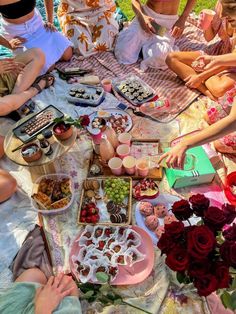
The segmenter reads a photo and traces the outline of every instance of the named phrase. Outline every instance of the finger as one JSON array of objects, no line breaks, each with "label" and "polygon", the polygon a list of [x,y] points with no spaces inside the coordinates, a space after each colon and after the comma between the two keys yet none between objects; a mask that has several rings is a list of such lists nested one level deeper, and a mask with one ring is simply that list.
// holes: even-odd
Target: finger
[{"label": "finger", "polygon": [[54,279],[53,287],[58,288],[60,284],[62,278],[64,274],[62,273],[61,273],[57,275]]},{"label": "finger", "polygon": [[177,162],[177,166],[181,169],[185,168],[184,167],[184,156],[182,155],[180,156],[178,156]]},{"label": "finger", "polygon": [[177,156],[172,156],[169,162],[171,168],[174,168],[175,167],[176,157]]},{"label": "finger", "polygon": [[168,156],[168,153],[165,153],[161,155],[158,161],[158,164],[160,164],[162,160]]},{"label": "finger", "polygon": [[73,291],[73,288],[69,288],[71,289],[68,289],[64,291],[61,293],[61,297],[63,298],[70,295]]},{"label": "finger", "polygon": [[175,37],[177,33],[177,27],[174,27],[171,32],[172,37]]},{"label": "finger", "polygon": [[52,276],[48,279],[46,286],[47,285],[48,286],[52,286],[54,282],[54,278],[56,277]]},{"label": "finger", "polygon": [[168,155],[168,157],[166,159],[166,163],[167,167],[171,168],[169,167],[171,167],[170,159],[171,161],[172,155]]},{"label": "finger", "polygon": [[69,289],[71,285],[72,280],[71,277],[64,275],[62,279],[58,288],[59,291],[62,292]]}]

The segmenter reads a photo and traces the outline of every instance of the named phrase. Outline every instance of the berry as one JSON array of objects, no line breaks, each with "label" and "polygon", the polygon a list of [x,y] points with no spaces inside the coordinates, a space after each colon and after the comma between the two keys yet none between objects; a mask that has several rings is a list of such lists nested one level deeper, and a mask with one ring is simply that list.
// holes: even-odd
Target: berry
[{"label": "berry", "polygon": [[96,212],[95,208],[89,207],[88,212],[91,216],[92,215],[96,213]]},{"label": "berry", "polygon": [[102,250],[104,248],[105,244],[105,242],[103,241],[99,241],[99,249]]},{"label": "berry", "polygon": [[96,223],[98,222],[97,218],[94,214],[92,217],[91,215],[91,223],[95,224]]},{"label": "berry", "polygon": [[81,212],[81,217],[85,217],[87,214],[87,212],[84,208]]},{"label": "berry", "polygon": [[130,240],[134,240],[135,238],[133,234],[131,233],[129,234],[127,239]]},{"label": "berry", "polygon": [[93,245],[93,241],[92,240],[88,240],[86,243],[87,246],[91,245],[92,243]]},{"label": "berry", "polygon": [[85,217],[81,217],[80,219],[80,223],[81,221],[82,223],[86,222],[86,218]]},{"label": "berry", "polygon": [[105,235],[109,237],[111,233],[111,230],[109,229],[105,229]]},{"label": "berry", "polygon": [[86,218],[85,216],[85,220],[87,223],[91,223],[91,216],[87,216]]}]

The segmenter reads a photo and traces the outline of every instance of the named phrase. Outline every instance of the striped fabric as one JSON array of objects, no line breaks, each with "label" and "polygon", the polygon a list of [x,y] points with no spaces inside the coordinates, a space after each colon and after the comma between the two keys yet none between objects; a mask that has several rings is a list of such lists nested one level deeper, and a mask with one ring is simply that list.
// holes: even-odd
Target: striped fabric
[{"label": "striped fabric", "polygon": [[[79,67],[87,69],[93,69],[94,74],[98,75],[100,79],[107,78],[111,79],[124,76],[128,74],[133,74],[138,76],[154,89],[157,94],[160,98],[169,98],[171,105],[168,112],[160,112],[160,116],[158,116],[156,120],[164,123],[167,123],[173,120],[184,110],[198,97],[199,93],[198,91],[187,88],[184,84],[172,71],[168,70],[162,71],[163,70],[150,69],[145,72],[140,71],[139,63],[131,65],[123,65],[119,64],[111,52],[103,52],[82,60],[79,58],[73,57],[69,65],[66,63],[61,63],[57,66],[61,68],[73,66],[74,67]],[[182,37],[176,41],[176,43],[180,50],[188,51],[191,50],[203,50],[216,49],[219,45],[219,39],[214,42],[209,48],[203,37],[202,31],[196,27],[196,20],[190,20],[187,24],[187,26]],[[115,92],[118,99],[122,102],[127,104],[131,107],[133,106]]]}]

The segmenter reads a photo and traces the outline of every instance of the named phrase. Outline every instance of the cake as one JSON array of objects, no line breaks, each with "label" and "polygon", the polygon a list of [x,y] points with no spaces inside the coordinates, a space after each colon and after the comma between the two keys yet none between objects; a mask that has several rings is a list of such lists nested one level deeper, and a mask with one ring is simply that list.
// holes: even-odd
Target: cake
[{"label": "cake", "polygon": [[169,224],[173,222],[174,221],[178,221],[178,219],[172,214],[170,215],[168,215],[164,217],[164,224]]},{"label": "cake", "polygon": [[161,236],[165,231],[165,230],[164,226],[158,226],[155,231],[155,232],[156,235],[159,239]]},{"label": "cake", "polygon": [[154,215],[155,215],[159,218],[163,218],[168,214],[168,210],[164,204],[156,204],[158,205],[154,206]]},{"label": "cake", "polygon": [[144,201],[142,202],[140,202],[139,207],[140,213],[145,216],[148,216],[153,214],[153,205],[151,203]]},{"label": "cake", "polygon": [[147,216],[145,220],[145,224],[147,227],[149,229],[153,231],[157,228],[159,224],[158,219],[158,217],[154,215],[149,215],[151,216]]}]

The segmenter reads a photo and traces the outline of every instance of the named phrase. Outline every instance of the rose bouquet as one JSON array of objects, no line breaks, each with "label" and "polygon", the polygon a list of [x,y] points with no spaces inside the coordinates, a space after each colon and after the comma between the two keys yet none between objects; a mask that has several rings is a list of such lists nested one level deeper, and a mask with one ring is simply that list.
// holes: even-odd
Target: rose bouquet
[{"label": "rose bouquet", "polygon": [[[208,198],[201,194],[191,196],[189,200],[181,200],[174,203],[171,210],[178,220],[166,225],[165,230],[160,239],[157,245],[163,254],[166,254],[166,263],[169,268],[177,272],[177,278],[180,283],[193,283],[197,290],[200,296],[207,296],[215,291],[220,295],[224,306],[233,310],[236,309],[236,226],[233,222],[236,217],[236,211],[234,206],[227,204],[222,205],[222,208],[211,206]],[[188,219],[194,216],[199,217],[199,221],[196,226],[189,223]],[[182,221],[188,221],[185,225]]]}]

